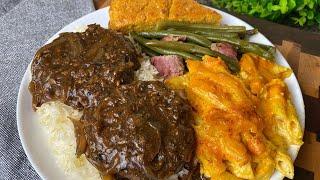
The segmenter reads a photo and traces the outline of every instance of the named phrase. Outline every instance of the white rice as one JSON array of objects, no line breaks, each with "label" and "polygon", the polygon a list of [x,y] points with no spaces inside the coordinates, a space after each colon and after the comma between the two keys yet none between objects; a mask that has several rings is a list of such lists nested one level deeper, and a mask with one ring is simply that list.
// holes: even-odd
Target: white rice
[{"label": "white rice", "polygon": [[140,63],[141,63],[141,65],[140,69],[135,72],[135,75],[138,80],[143,81],[162,81],[163,79],[158,75],[158,71],[156,69],[151,63],[149,58],[145,57]]},{"label": "white rice", "polygon": [[82,114],[82,112],[75,110],[71,107],[59,102],[49,102],[44,104],[36,111],[39,116],[40,123],[43,129],[48,135],[48,142],[51,152],[55,159],[57,164],[62,170],[66,174],[67,179],[74,180],[101,180],[98,170],[88,162],[84,155],[81,155],[78,159],[75,154],[76,152],[76,139],[74,133],[74,127],[71,119],[79,120]]}]

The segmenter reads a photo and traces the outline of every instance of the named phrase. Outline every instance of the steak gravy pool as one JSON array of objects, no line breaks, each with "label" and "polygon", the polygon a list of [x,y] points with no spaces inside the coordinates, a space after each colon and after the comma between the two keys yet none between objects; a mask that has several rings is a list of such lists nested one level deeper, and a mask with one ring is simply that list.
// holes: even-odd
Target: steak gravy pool
[{"label": "steak gravy pool", "polygon": [[83,111],[83,115],[79,121],[73,121],[77,143],[76,155],[85,154],[89,162],[98,169],[102,176],[110,176],[114,179],[196,179],[200,178],[199,167],[195,159],[196,138],[192,127],[193,123],[192,110],[186,99],[179,97],[179,93],[169,89],[162,82],[154,81],[139,81],[134,79],[134,72],[139,69],[140,65],[137,54],[132,43],[121,34],[111,30],[105,29],[97,25],[89,25],[87,31],[80,33],[62,33],[57,39],[38,50],[32,63],[31,69],[32,73],[32,80],[29,85],[29,89],[32,95],[32,101],[34,110],[46,102],[59,101],[76,109]]}]

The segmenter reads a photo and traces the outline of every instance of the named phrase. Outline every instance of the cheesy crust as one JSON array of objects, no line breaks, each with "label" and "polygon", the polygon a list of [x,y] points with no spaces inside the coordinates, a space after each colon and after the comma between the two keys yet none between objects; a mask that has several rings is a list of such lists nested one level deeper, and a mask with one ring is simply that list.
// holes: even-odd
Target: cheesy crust
[{"label": "cheesy crust", "polygon": [[[215,58],[208,56],[204,56],[202,61],[186,60],[189,72],[182,76],[176,77],[166,80],[166,84],[173,89],[177,89],[184,90],[191,105],[193,106],[196,119],[196,124],[194,127],[196,132],[198,145],[197,146],[196,155],[200,162],[200,169],[202,174],[213,179],[228,179],[232,178],[251,179],[269,179],[276,168],[279,171],[285,176],[292,179],[294,172],[292,160],[287,152],[289,145],[302,145],[302,132],[293,106],[283,79],[291,74],[291,70],[277,65],[254,55],[245,54],[240,63],[241,67],[242,73],[247,73],[247,76],[231,74],[223,61],[219,58]],[[251,84],[257,82],[260,84],[255,89],[250,88]]]}]

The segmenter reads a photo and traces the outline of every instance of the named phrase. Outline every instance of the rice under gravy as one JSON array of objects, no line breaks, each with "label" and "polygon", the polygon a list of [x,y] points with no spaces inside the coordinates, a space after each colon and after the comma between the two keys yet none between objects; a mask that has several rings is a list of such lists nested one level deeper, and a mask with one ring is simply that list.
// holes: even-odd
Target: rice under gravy
[{"label": "rice under gravy", "polygon": [[71,107],[59,102],[49,102],[44,104],[36,111],[39,116],[40,123],[44,131],[47,133],[49,148],[57,164],[65,174],[68,179],[77,179],[96,180],[101,179],[98,170],[88,162],[84,154],[77,158],[75,154],[76,154],[76,139],[74,133],[74,127],[71,119],[79,120],[82,114],[82,112],[76,110]]},{"label": "rice under gravy", "polygon": [[[43,130],[47,133],[48,140],[47,140],[50,151],[55,160],[57,164],[66,175],[67,179],[88,180],[99,180],[101,179],[98,171],[86,158],[83,153],[78,159],[76,156],[76,138],[74,134],[74,128],[72,120],[79,120],[82,115],[82,112],[75,109],[60,102],[47,102],[37,109],[36,113],[37,113],[39,117],[39,121]],[[151,64],[149,59],[145,57],[141,64],[141,68],[135,73],[136,79],[143,81],[150,81],[159,80],[156,69]]]}]

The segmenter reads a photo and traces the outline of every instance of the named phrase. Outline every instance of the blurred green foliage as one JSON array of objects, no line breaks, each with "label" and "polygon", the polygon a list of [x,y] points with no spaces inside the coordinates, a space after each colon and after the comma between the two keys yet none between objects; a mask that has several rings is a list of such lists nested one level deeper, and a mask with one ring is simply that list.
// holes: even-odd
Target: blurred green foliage
[{"label": "blurred green foliage", "polygon": [[320,0],[212,0],[213,7],[223,8],[239,13],[251,15],[257,17],[262,18],[276,22],[284,23],[288,24],[292,23],[301,26],[310,26],[317,25],[320,29]]}]

